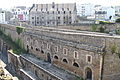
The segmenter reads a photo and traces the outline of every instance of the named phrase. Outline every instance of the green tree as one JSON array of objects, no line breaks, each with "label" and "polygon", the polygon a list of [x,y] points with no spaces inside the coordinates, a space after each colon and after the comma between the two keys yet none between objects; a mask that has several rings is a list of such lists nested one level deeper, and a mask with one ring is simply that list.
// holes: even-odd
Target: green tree
[{"label": "green tree", "polygon": [[116,23],[120,23],[120,18],[118,18],[117,20],[116,18]]},{"label": "green tree", "polygon": [[94,33],[97,29],[97,25],[92,25],[92,30]]}]

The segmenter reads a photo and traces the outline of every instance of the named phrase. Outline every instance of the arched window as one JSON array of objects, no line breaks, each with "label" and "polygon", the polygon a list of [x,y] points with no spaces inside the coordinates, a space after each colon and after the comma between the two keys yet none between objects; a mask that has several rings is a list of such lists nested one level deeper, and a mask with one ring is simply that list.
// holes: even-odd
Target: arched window
[{"label": "arched window", "polygon": [[58,59],[58,55],[57,57],[55,54],[54,59]]},{"label": "arched window", "polygon": [[42,53],[44,54],[44,51],[42,49],[41,52]]},{"label": "arched window", "polygon": [[63,62],[68,63],[67,59],[63,59]]},{"label": "arched window", "polygon": [[79,67],[78,63],[74,62],[73,65],[73,66],[78,67]]},{"label": "arched window", "polygon": [[92,70],[91,69],[87,67],[85,70],[86,78],[88,80],[92,80]]}]

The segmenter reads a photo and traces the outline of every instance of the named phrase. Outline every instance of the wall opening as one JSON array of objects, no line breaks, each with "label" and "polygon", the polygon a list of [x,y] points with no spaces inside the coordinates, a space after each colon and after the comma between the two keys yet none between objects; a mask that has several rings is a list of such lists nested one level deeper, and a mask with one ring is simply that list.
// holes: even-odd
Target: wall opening
[{"label": "wall opening", "polygon": [[51,62],[51,57],[50,53],[47,53],[47,60],[50,64]]},{"label": "wall opening", "polygon": [[92,70],[90,68],[86,68],[85,72],[86,78],[86,80],[92,80]]}]

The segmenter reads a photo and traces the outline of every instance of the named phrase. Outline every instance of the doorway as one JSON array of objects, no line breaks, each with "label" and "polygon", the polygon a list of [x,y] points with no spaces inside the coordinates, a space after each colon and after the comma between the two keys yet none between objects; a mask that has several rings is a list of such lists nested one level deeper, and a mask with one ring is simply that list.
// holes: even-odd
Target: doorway
[{"label": "doorway", "polygon": [[92,70],[90,68],[86,68],[85,72],[86,76],[86,80],[92,80]]}]

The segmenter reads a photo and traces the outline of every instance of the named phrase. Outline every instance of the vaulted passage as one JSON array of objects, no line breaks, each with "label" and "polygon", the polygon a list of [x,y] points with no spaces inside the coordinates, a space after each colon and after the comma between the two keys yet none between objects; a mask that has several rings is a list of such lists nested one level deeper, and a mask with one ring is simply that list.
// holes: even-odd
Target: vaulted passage
[{"label": "vaulted passage", "polygon": [[86,80],[92,80],[92,70],[90,68],[86,68],[85,72],[86,78]]},{"label": "vaulted passage", "polygon": [[51,62],[51,58],[50,53],[47,53],[47,60],[50,64]]}]

